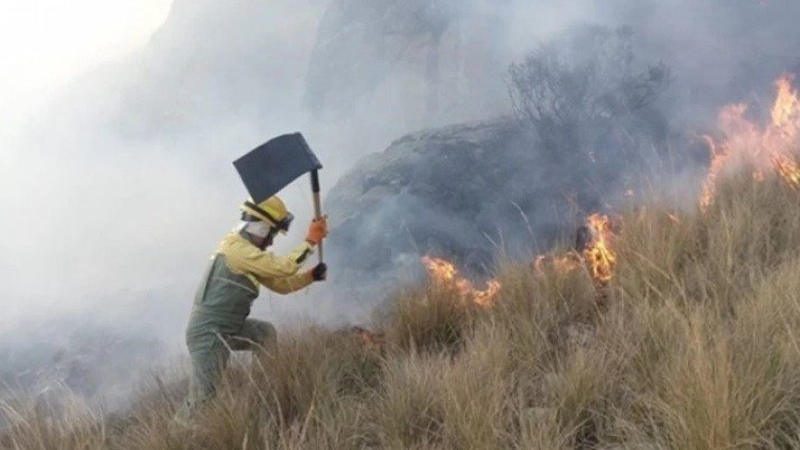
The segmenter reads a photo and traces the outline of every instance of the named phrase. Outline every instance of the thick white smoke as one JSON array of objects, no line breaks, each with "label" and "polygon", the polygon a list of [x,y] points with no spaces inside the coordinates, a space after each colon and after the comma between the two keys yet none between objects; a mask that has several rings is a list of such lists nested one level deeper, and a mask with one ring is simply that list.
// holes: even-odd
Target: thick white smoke
[{"label": "thick white smoke", "polygon": [[[710,118],[718,105],[764,87],[781,71],[794,69],[800,60],[795,52],[800,39],[794,22],[800,6],[790,0],[743,3],[724,0],[630,0],[613,3],[583,2],[452,0],[449,6],[460,14],[443,33],[460,37],[462,54],[469,55],[485,34],[497,53],[490,63],[469,66],[470,74],[487,73],[478,89],[454,92],[490,92],[486,100],[457,102],[433,115],[426,105],[426,78],[408,69],[391,72],[366,88],[359,78],[330,87],[354,93],[352,107],[323,114],[311,114],[305,101],[315,48],[320,48],[319,25],[332,8],[388,7],[388,2],[345,0],[200,1],[176,0],[169,19],[146,46],[122,61],[104,66],[71,82],[52,102],[0,130],[3,161],[0,165],[0,281],[0,329],[26,332],[17,325],[38,322],[57,324],[66,316],[99,322],[119,330],[159,336],[171,347],[180,349],[182,330],[195,288],[207,259],[221,235],[236,223],[238,202],[246,195],[230,162],[274,135],[302,130],[326,167],[322,174],[323,188],[328,188],[362,156],[385,149],[399,135],[426,127],[508,113],[511,107],[505,94],[507,65],[567,29],[587,22],[612,27],[630,24],[637,38],[637,51],[645,60],[662,60],[674,70],[676,88],[669,102],[675,126],[692,126]],[[335,299],[327,298],[324,285],[315,285],[306,293],[284,298],[263,294],[255,314],[285,322],[299,314],[321,321],[361,317],[364,311],[337,311]],[[285,251],[301,240],[313,212],[307,180],[300,180],[282,193],[297,217],[292,232],[277,243],[276,250]],[[378,59],[358,61],[361,54],[323,54],[315,57],[372,67],[392,67],[393,61],[378,54],[362,55]],[[332,67],[321,79],[347,80]],[[328,30],[327,37],[347,36],[349,29]],[[65,326],[75,328],[81,320],[70,320]],[[491,18],[492,27],[483,27],[483,18]]]}]

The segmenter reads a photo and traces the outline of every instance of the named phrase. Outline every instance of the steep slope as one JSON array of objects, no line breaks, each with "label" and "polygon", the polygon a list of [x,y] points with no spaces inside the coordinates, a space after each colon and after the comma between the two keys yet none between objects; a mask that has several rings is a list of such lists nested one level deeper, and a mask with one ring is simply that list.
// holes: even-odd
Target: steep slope
[{"label": "steep slope", "polygon": [[224,385],[190,427],[169,424],[186,388],[182,383],[159,380],[124,414],[102,417],[82,405],[55,410],[14,398],[0,407],[0,448],[100,450],[110,448],[143,449],[311,448],[316,449],[410,448],[430,449],[505,448],[609,449],[630,447],[676,449],[743,448],[793,449],[800,445],[796,431],[800,424],[800,352],[796,345],[800,323],[800,277],[800,214],[797,190],[770,176],[763,182],[746,175],[719,184],[713,205],[705,211],[677,211],[666,205],[642,206],[621,217],[624,230],[611,241],[620,262],[611,281],[599,287],[580,266],[535,272],[528,264],[501,267],[497,278],[501,288],[494,302],[485,306],[463,301],[458,286],[437,280],[395,297],[372,333],[363,329],[331,331],[309,326],[282,335],[277,346],[257,353],[254,364],[234,364]]}]

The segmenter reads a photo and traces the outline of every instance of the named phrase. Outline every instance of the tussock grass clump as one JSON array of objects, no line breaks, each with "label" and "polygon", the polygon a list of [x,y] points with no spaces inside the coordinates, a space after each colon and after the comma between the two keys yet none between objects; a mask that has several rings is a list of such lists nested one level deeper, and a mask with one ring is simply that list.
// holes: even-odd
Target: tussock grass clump
[{"label": "tussock grass clump", "polygon": [[507,332],[485,324],[472,332],[469,347],[465,347],[457,356],[444,352],[437,354],[420,354],[413,351],[406,356],[387,359],[384,367],[386,378],[376,400],[375,419],[379,448],[502,448],[510,443],[509,436],[512,383]]},{"label": "tussock grass clump", "polygon": [[0,433],[0,448],[34,450],[48,450],[62,448],[72,449],[85,448],[103,448],[107,441],[105,428],[102,418],[102,412],[90,407],[78,396],[71,393],[64,387],[56,386],[51,389],[64,392],[46,392],[22,394],[10,401],[0,401],[0,424],[4,425]]},{"label": "tussock grass clump", "polygon": [[257,375],[253,387],[263,394],[261,400],[268,408],[268,413],[286,424],[307,420],[309,413],[330,407],[343,397],[356,396],[368,391],[380,382],[380,354],[365,350],[355,335],[345,332],[333,333],[313,327],[309,327],[301,332],[297,331],[282,338],[281,344],[272,349],[268,348],[257,353],[252,371]]},{"label": "tussock grass clump", "polygon": [[333,331],[311,326],[281,334],[277,345],[234,362],[218,394],[187,429],[170,425],[185,390],[185,377],[155,382],[128,411],[108,417],[81,406],[74,411],[25,407],[25,403],[4,403],[0,448],[19,449],[493,449],[800,449],[800,222],[800,193],[772,180],[755,181],[749,178],[718,181],[716,198],[706,211],[670,209],[662,204],[648,204],[621,215],[621,231],[613,241],[618,263],[613,280],[600,286],[583,267],[535,271],[530,262],[498,264],[496,275],[503,288],[490,307],[474,305],[454,290],[435,285],[419,286],[399,295],[377,320],[373,330],[383,331],[376,347],[351,330]]},{"label": "tussock grass clump", "polygon": [[171,433],[170,426],[174,412],[179,408],[184,399],[188,386],[188,380],[185,373],[177,370],[163,376],[154,377],[145,385],[139,387],[134,402],[127,411],[119,412],[106,416],[105,420],[109,435],[117,445],[106,448],[147,448],[155,450],[167,450],[175,448],[182,448],[179,443],[183,436]]},{"label": "tussock grass clump", "polygon": [[465,339],[474,322],[475,317],[480,308],[476,305],[464,301],[457,290],[432,283],[426,286],[408,291],[399,295],[383,314],[378,325],[385,331],[387,344],[393,349],[400,352],[412,351],[425,353],[456,352],[465,344]]}]

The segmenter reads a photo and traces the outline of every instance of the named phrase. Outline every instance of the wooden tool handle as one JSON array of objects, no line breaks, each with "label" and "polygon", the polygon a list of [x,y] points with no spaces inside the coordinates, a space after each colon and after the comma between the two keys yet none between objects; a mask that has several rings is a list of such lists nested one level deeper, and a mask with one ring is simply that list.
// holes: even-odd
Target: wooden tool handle
[{"label": "wooden tool handle", "polygon": [[[318,174],[318,170],[312,170],[311,173],[312,193],[314,208],[315,219],[318,219],[322,217],[320,194],[320,186]],[[318,245],[319,263],[323,262],[323,247],[321,241]]]}]

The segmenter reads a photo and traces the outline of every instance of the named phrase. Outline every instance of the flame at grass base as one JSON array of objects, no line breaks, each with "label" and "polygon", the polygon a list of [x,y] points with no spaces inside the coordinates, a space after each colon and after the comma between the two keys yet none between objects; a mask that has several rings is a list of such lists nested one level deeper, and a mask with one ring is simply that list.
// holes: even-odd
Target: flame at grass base
[{"label": "flame at grass base", "polygon": [[612,250],[610,242],[613,236],[611,222],[607,216],[596,213],[588,216],[586,224],[592,231],[592,239],[583,251],[583,256],[592,279],[603,284],[608,283],[613,277],[614,270],[616,263],[616,253]]},{"label": "flame at grass base", "polygon": [[584,225],[579,231],[579,237],[583,237],[583,241],[579,243],[576,251],[571,251],[562,256],[541,255],[534,260],[534,267],[538,273],[544,273],[548,270],[554,270],[559,273],[565,273],[580,268],[583,263],[593,281],[601,286],[607,284],[613,277],[617,259],[616,253],[613,249],[612,242],[614,235],[611,221],[607,215],[595,213],[587,217]]},{"label": "flame at grass base", "polygon": [[501,288],[501,283],[494,279],[488,280],[486,289],[482,290],[477,290],[470,281],[460,276],[457,268],[450,262],[443,259],[424,256],[421,260],[423,264],[427,269],[434,283],[441,287],[455,289],[464,301],[469,301],[481,306],[487,306],[492,305]]},{"label": "flame at grass base", "polygon": [[[556,257],[542,255],[536,258],[534,266],[538,273],[542,273],[547,269],[553,269],[559,272],[564,273],[579,268],[583,262],[592,280],[602,287],[612,279],[616,262],[616,253],[612,250],[611,242],[613,235],[611,223],[607,215],[596,213],[587,217],[584,228],[588,233],[588,238],[580,252],[571,252],[564,256]],[[460,276],[458,270],[454,264],[444,259],[425,256],[420,259],[426,268],[433,282],[438,286],[455,290],[462,300],[474,303],[481,306],[491,306],[502,289],[502,285],[497,279],[487,280],[486,289],[480,290],[476,289],[470,281]]]}]

